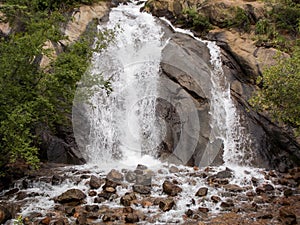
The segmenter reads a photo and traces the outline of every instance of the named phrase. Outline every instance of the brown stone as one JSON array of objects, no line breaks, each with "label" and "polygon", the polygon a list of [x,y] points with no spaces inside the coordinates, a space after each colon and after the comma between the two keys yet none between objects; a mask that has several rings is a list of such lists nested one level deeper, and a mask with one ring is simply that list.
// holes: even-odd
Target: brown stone
[{"label": "brown stone", "polygon": [[126,215],[125,218],[125,222],[128,223],[135,223],[139,222],[139,218],[138,215],[133,213],[130,213]]},{"label": "brown stone", "polygon": [[58,196],[56,200],[58,202],[62,204],[71,205],[73,206],[81,204],[86,197],[86,196],[81,190],[77,189],[70,189],[63,193],[59,196]]},{"label": "brown stone", "polygon": [[163,184],[163,192],[164,192],[169,195],[171,196],[175,196],[182,191],[182,190],[183,189],[169,181],[166,180]]},{"label": "brown stone", "polygon": [[216,203],[222,200],[221,199],[219,196],[214,196],[216,195],[212,196],[211,195],[211,200]]},{"label": "brown stone", "polygon": [[159,204],[159,208],[163,211],[165,212],[171,210],[172,208],[175,204],[174,200],[172,199],[174,198],[165,198],[167,199],[160,200]]},{"label": "brown stone", "polygon": [[202,188],[199,188],[195,195],[196,196],[201,197],[206,196],[208,192],[208,188],[204,187],[200,187]]}]

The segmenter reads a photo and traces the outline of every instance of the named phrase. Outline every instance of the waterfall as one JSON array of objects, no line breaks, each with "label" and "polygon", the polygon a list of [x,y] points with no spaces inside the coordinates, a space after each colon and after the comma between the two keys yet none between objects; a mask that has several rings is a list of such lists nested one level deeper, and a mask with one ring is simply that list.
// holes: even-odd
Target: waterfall
[{"label": "waterfall", "polygon": [[[88,163],[95,164],[111,163],[117,160],[124,164],[157,162],[154,158],[157,158],[158,147],[163,140],[166,132],[166,126],[156,115],[156,101],[160,97],[158,88],[163,88],[170,83],[159,77],[162,48],[168,43],[164,35],[163,27],[149,14],[140,12],[140,6],[130,3],[112,9],[109,16],[109,22],[104,25],[99,25],[100,30],[117,28],[114,41],[104,51],[94,54],[90,73],[95,77],[109,79],[111,83],[112,92],[108,93],[102,89],[97,89],[89,101],[92,104],[86,104],[85,109],[88,115],[87,123],[89,124],[88,130],[83,133],[88,133],[87,142],[82,144],[84,156]],[[238,113],[230,94],[230,86],[223,72],[220,49],[215,43],[195,38],[191,32],[173,27],[166,19],[162,19],[172,27],[174,31],[184,33],[191,36],[199,41],[206,43],[211,55],[211,85],[210,98],[211,131],[207,145],[200,161],[200,166],[206,166],[211,164],[219,153],[220,149],[223,149],[223,158],[225,166],[244,165],[250,165],[245,160],[245,151],[250,144],[250,140],[241,124],[242,119]],[[187,162],[192,155],[196,147],[196,142],[191,145],[194,149],[187,149],[188,154],[182,154],[183,145],[179,142],[178,146],[173,149],[177,158],[186,157],[182,162]],[[198,131],[199,127],[197,115],[192,115],[194,122],[189,118],[183,118],[184,122],[190,120],[189,125],[194,131]],[[189,142],[194,141],[197,134],[190,138]],[[82,128],[77,125],[77,131]],[[165,94],[162,99],[168,98]]]},{"label": "waterfall", "polygon": [[90,100],[92,105],[88,110],[88,114],[90,126],[89,131],[88,143],[85,150],[85,157],[88,162],[93,164],[97,164],[105,162],[110,163],[117,159],[123,159],[125,164],[132,162],[141,162],[142,158],[147,162],[151,159],[145,155],[155,157],[156,153],[156,148],[161,141],[161,133],[155,117],[155,112],[157,81],[159,70],[161,52],[164,42],[162,37],[163,33],[162,29],[151,15],[139,12],[140,6],[133,4],[129,4],[113,8],[109,16],[109,22],[105,25],[99,26],[99,30],[108,29],[116,29],[115,38],[105,51],[94,54],[91,71],[92,76],[103,76],[104,80],[110,79],[112,92],[108,93],[104,90],[99,90],[94,94]]}]

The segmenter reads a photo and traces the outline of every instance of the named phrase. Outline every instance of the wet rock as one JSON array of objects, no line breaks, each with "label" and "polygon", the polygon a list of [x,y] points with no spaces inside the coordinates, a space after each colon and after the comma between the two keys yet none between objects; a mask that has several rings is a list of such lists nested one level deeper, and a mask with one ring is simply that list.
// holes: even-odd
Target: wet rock
[{"label": "wet rock", "polygon": [[100,188],[100,187],[102,184],[99,178],[93,175],[92,175],[90,179],[89,184],[91,189],[96,189]]},{"label": "wet rock", "polygon": [[211,200],[216,203],[220,202],[221,200],[222,199],[218,196],[213,195],[212,197],[211,195]]},{"label": "wet rock", "polygon": [[136,170],[146,170],[149,168],[147,166],[140,164],[138,164],[136,168]]},{"label": "wet rock", "polygon": [[233,171],[228,168],[227,168],[223,171],[221,171],[216,174],[216,178],[231,178],[233,176],[232,172]]},{"label": "wet rock", "polygon": [[152,179],[152,175],[150,174],[144,174],[142,175],[138,174],[137,176],[136,174],[136,179],[135,184],[138,185],[144,185],[151,186]]},{"label": "wet rock", "polygon": [[257,178],[253,177],[251,179],[253,185],[256,186],[258,185],[259,180]]},{"label": "wet rock", "polygon": [[7,196],[17,194],[15,193],[19,192],[19,188],[14,188],[12,189],[8,190],[10,191],[5,192],[5,194],[3,195]]},{"label": "wet rock", "polygon": [[73,216],[75,212],[76,211],[74,207],[66,207],[65,210],[65,214],[68,216]]},{"label": "wet rock", "polygon": [[63,204],[75,206],[76,205],[82,204],[83,200],[87,197],[86,196],[81,190],[77,189],[70,189],[63,193],[59,196],[58,196],[56,200],[60,203]]},{"label": "wet rock", "polygon": [[223,208],[227,208],[234,207],[234,203],[231,201],[227,201],[225,202],[221,202],[220,206]]},{"label": "wet rock", "polygon": [[103,222],[113,222],[119,219],[116,215],[111,214],[107,214],[102,217]]},{"label": "wet rock", "polygon": [[209,209],[204,207],[199,207],[198,210],[199,212],[204,213],[208,213],[209,211]]},{"label": "wet rock", "polygon": [[64,179],[62,179],[64,178],[58,175],[59,174],[55,174],[52,176],[51,183],[53,185],[60,185]]},{"label": "wet rock", "polygon": [[175,204],[174,200],[172,199],[174,198],[168,198],[160,200],[159,204],[159,208],[163,211],[165,212],[171,210],[172,208]]},{"label": "wet rock", "polygon": [[125,218],[125,222],[128,223],[135,223],[139,222],[139,218],[138,215],[137,215],[133,213],[130,213],[126,215]]},{"label": "wet rock", "polygon": [[87,218],[85,213],[80,213],[82,214],[79,214],[76,220],[76,224],[81,225],[86,225],[87,223]]},{"label": "wet rock", "polygon": [[133,208],[132,208],[128,206],[123,208],[123,213],[133,213]]},{"label": "wet rock", "polygon": [[112,181],[119,183],[121,183],[124,179],[124,178],[123,174],[118,171],[114,169],[113,169],[107,174],[106,179]]},{"label": "wet rock", "polygon": [[233,192],[241,192],[245,190],[241,187],[237,185],[233,184],[229,184],[222,186],[226,189],[225,190]]},{"label": "wet rock", "polygon": [[293,195],[293,190],[291,189],[285,189],[283,193],[285,197],[288,197]]},{"label": "wet rock", "polygon": [[287,225],[297,224],[296,216],[292,210],[290,208],[286,207],[282,207],[281,209],[280,207],[279,214],[279,220],[283,223]]},{"label": "wet rock", "polygon": [[113,199],[116,197],[114,195],[116,194],[109,192],[103,191],[97,195],[99,196],[97,197],[103,198],[107,200]]},{"label": "wet rock", "polygon": [[99,210],[99,206],[97,205],[86,205],[85,208],[86,211],[89,212],[97,212]]},{"label": "wet rock", "polygon": [[188,217],[192,217],[194,213],[194,211],[190,209],[188,209],[185,213],[186,216]]},{"label": "wet rock", "polygon": [[263,193],[265,193],[265,189],[262,187],[257,187],[255,190],[255,192],[259,195]]},{"label": "wet rock", "polygon": [[136,173],[135,173],[132,171],[128,171],[125,176],[125,180],[130,183],[131,183],[135,182],[136,178]]},{"label": "wet rock", "polygon": [[178,186],[167,180],[165,182],[164,180],[163,187],[163,192],[171,196],[175,196],[179,194],[178,193],[182,192],[182,188],[181,188]]},{"label": "wet rock", "polygon": [[92,197],[93,197],[97,195],[97,192],[93,190],[90,190],[88,193],[89,196]]},{"label": "wet rock", "polygon": [[102,197],[97,197],[95,198],[94,199],[94,203],[101,203],[106,201],[106,199]]},{"label": "wet rock", "polygon": [[7,220],[12,219],[12,215],[11,214],[7,208],[3,206],[0,206],[0,224],[4,224]]},{"label": "wet rock", "polygon": [[208,191],[208,188],[204,187],[200,187],[202,188],[199,188],[195,195],[196,196],[202,197],[207,195]]},{"label": "wet rock", "polygon": [[173,166],[172,165],[169,169],[169,172],[172,173],[178,173],[179,171],[179,169],[177,167]]},{"label": "wet rock", "polygon": [[264,214],[257,216],[257,219],[272,219],[273,217],[273,215],[269,213],[265,213],[267,214]]},{"label": "wet rock", "polygon": [[120,201],[122,205],[126,206],[130,206],[132,202],[132,201],[136,199],[136,195],[133,193],[127,193],[122,197],[121,197]]},{"label": "wet rock", "polygon": [[104,191],[108,193],[116,193],[116,189],[113,187],[106,187]]},{"label": "wet rock", "polygon": [[105,183],[102,188],[104,191],[106,187],[111,187],[116,188],[119,184],[120,186],[121,182],[115,181],[109,179],[105,179]]},{"label": "wet rock", "polygon": [[263,187],[265,191],[269,192],[270,191],[274,191],[275,190],[273,186],[270,184],[264,184]]},{"label": "wet rock", "polygon": [[150,194],[151,192],[151,188],[150,186],[138,185],[133,185],[133,191],[141,194]]}]

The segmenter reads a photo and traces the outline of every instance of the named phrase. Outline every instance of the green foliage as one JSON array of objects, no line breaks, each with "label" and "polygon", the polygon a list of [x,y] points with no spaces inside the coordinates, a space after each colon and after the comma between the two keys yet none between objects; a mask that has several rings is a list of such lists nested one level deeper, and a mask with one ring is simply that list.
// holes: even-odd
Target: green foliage
[{"label": "green foliage", "polygon": [[234,18],[232,19],[226,19],[224,22],[224,27],[232,27],[237,28],[243,31],[248,32],[250,31],[250,21],[246,12],[246,11],[239,7],[235,7],[231,9],[234,16]]},{"label": "green foliage", "polygon": [[296,48],[293,54],[290,58],[285,59],[278,57],[278,61],[276,65],[270,67],[263,72],[263,76],[257,81],[262,83],[262,89],[257,92],[255,96],[250,100],[251,104],[261,110],[266,110],[273,116],[274,120],[281,121],[291,125],[296,128],[296,134],[299,135],[300,129],[300,94],[300,48]]},{"label": "green foliage", "polygon": [[191,28],[196,31],[199,31],[203,33],[207,33],[212,27],[210,23],[208,18],[198,13],[196,8],[188,8],[184,10],[183,9],[183,14],[185,17],[185,19],[184,24],[189,28]]},{"label": "green foliage", "polygon": [[293,3],[292,1],[286,1],[283,3],[275,4],[270,12],[270,18],[275,22],[278,29],[282,29],[287,31],[295,35],[299,34],[300,11],[300,4]]},{"label": "green foliage", "polygon": [[[41,57],[47,55],[51,58],[51,53],[44,48],[46,41],[55,43],[66,38],[60,33],[60,27],[65,18],[61,11],[55,9],[61,6],[68,7],[76,3],[85,2],[83,1],[58,1],[36,0],[32,1],[26,0],[21,1],[15,0],[7,0],[0,9],[5,15],[6,20],[10,21],[13,27],[14,32],[7,37],[0,39],[0,127],[0,172],[7,163],[13,162],[17,159],[23,159],[35,168],[38,164],[39,160],[38,155],[39,140],[36,134],[37,127],[50,127],[55,133],[55,126],[59,124],[67,124],[66,113],[70,112],[77,83],[88,69],[91,57],[93,52],[91,47],[94,43],[94,38],[96,34],[91,32],[85,35],[75,43],[64,47],[64,52],[58,55],[56,59],[51,62],[47,68],[41,69],[39,63]],[[108,30],[98,35],[98,41],[96,44],[96,50],[105,48],[114,37],[114,31]],[[110,82],[104,84],[108,87]]]},{"label": "green foliage", "polygon": [[279,1],[278,0],[270,4],[271,9],[268,14],[267,18],[261,19],[256,23],[255,28],[255,33],[257,36],[257,45],[261,45],[269,47],[274,47],[283,51],[292,52],[293,46],[298,45],[299,47],[300,21],[300,4],[289,0],[285,0]]}]

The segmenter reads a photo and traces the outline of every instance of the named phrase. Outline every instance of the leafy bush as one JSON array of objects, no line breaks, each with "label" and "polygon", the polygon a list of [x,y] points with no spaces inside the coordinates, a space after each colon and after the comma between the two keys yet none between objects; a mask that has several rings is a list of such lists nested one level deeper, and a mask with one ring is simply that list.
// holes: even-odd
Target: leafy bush
[{"label": "leafy bush", "polygon": [[208,18],[198,13],[196,8],[188,8],[183,10],[183,14],[185,17],[186,18],[184,22],[187,27],[190,28],[191,28],[196,31],[201,31],[199,32],[205,33],[209,31],[212,27],[210,23]]},{"label": "leafy bush", "polygon": [[[65,38],[60,31],[61,23],[65,20],[61,12],[57,10],[51,11],[53,4],[71,4],[83,1],[52,1],[38,0],[32,1],[26,0],[22,1],[12,0],[8,0],[1,8],[7,19],[14,25],[12,34],[0,40],[0,126],[0,173],[6,164],[20,158],[25,160],[30,164],[36,167],[39,160],[39,153],[38,149],[39,141],[35,134],[38,127],[52,128],[54,132],[57,124],[67,124],[66,113],[70,112],[77,83],[81,77],[88,69],[92,52],[91,46],[94,41],[95,34],[91,33],[84,36],[79,40],[73,44],[65,47],[64,52],[58,55],[57,59],[52,61],[47,69],[41,69],[39,65],[39,61],[43,55],[49,55],[49,51],[44,48],[46,41],[54,43]],[[98,49],[104,48],[113,39],[114,31],[107,31],[99,35]],[[37,6],[41,8],[36,12]],[[45,7],[40,7],[40,3]]]},{"label": "leafy bush", "polygon": [[255,95],[250,101],[252,105],[256,107],[260,110],[266,110],[272,115],[274,120],[281,121],[291,125],[296,128],[296,134],[299,135],[300,129],[300,94],[300,48],[296,48],[291,58],[284,59],[282,58],[278,58],[278,63],[265,70],[262,77],[257,81],[262,83],[262,88]]}]

